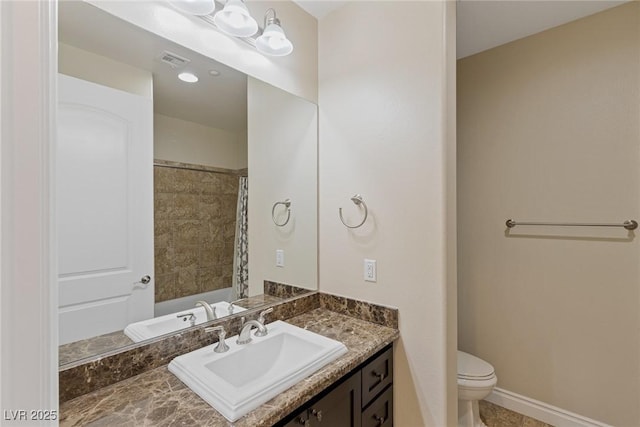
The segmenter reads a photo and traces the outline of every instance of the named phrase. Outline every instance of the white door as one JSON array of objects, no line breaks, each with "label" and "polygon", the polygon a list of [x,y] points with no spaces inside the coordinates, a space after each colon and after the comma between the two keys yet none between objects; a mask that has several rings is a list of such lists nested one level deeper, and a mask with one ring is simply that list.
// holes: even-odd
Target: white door
[{"label": "white door", "polygon": [[[58,139],[56,150],[56,199],[59,269],[59,315],[60,345],[123,329],[129,323],[153,317],[154,294],[153,273],[153,153],[152,127],[153,107],[151,99],[135,95],[63,75],[59,75]],[[144,276],[150,276],[151,280],[148,284],[139,283]]]}]

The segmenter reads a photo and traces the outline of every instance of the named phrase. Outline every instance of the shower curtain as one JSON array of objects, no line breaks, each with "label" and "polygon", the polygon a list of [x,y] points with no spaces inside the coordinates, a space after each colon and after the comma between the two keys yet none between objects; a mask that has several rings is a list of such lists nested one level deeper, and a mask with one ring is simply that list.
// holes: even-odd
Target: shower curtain
[{"label": "shower curtain", "polygon": [[248,177],[239,177],[239,184],[236,219],[236,226],[234,250],[234,263],[233,286],[237,299],[248,297],[248,221],[247,217],[248,209]]}]

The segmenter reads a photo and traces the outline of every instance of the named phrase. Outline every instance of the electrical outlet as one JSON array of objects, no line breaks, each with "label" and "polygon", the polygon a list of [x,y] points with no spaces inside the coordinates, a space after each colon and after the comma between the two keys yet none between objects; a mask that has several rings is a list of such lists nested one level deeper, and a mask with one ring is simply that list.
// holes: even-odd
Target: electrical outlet
[{"label": "electrical outlet", "polygon": [[372,282],[376,282],[377,280],[376,267],[376,260],[366,259],[364,261],[364,280],[367,281]]},{"label": "electrical outlet", "polygon": [[279,249],[277,250],[276,251],[276,266],[279,267],[284,267],[284,251],[280,249]]}]

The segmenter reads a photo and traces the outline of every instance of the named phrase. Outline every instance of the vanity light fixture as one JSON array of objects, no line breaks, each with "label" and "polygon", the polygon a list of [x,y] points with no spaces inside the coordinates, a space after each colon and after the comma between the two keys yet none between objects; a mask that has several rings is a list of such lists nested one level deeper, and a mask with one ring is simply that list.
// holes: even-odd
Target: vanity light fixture
[{"label": "vanity light fixture", "polygon": [[[223,3],[219,0],[168,0],[174,7],[184,13],[196,15],[212,25],[222,33],[236,37],[255,48],[264,55],[275,56],[287,56],[293,51],[293,44],[286,36],[274,9],[268,9],[264,16],[264,28],[260,28],[255,20],[250,14],[243,0],[227,0]],[[198,13],[195,12],[197,3],[211,3],[215,3],[210,13],[201,13],[205,8],[198,8]],[[193,12],[184,7],[185,3],[193,7]],[[220,10],[214,15],[211,14],[216,7]]]},{"label": "vanity light fixture", "polygon": [[175,8],[180,11],[184,13],[191,14],[199,16],[207,15],[213,13],[215,9],[215,0],[169,0],[169,3]]},{"label": "vanity light fixture", "polygon": [[198,77],[194,74],[189,72],[182,72],[178,74],[178,78],[183,81],[189,83],[194,83],[198,81]]},{"label": "vanity light fixture", "polygon": [[[278,19],[277,19],[275,10],[271,8],[266,11],[264,19],[264,24],[265,28],[262,34],[256,39],[256,46],[257,50],[264,54],[274,56],[285,56],[290,54],[293,50],[293,44],[287,39]],[[271,11],[272,16],[269,15]]]},{"label": "vanity light fixture", "polygon": [[255,34],[258,30],[258,25],[256,21],[250,14],[246,6],[242,0],[228,0],[222,10],[217,12],[214,17],[214,23],[221,31],[229,35],[237,37],[249,37]]}]

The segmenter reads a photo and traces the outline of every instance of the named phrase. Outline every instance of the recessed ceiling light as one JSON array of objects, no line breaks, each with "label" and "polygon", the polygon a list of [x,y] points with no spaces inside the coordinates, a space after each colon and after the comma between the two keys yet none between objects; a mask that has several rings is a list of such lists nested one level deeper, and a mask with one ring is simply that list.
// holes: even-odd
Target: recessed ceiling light
[{"label": "recessed ceiling light", "polygon": [[221,73],[217,70],[213,69],[208,71],[210,75],[215,77],[220,76]]},{"label": "recessed ceiling light", "polygon": [[198,77],[195,75],[191,73],[187,72],[183,72],[179,74],[178,73],[178,78],[183,81],[186,82],[190,83],[194,83],[198,81]]}]

